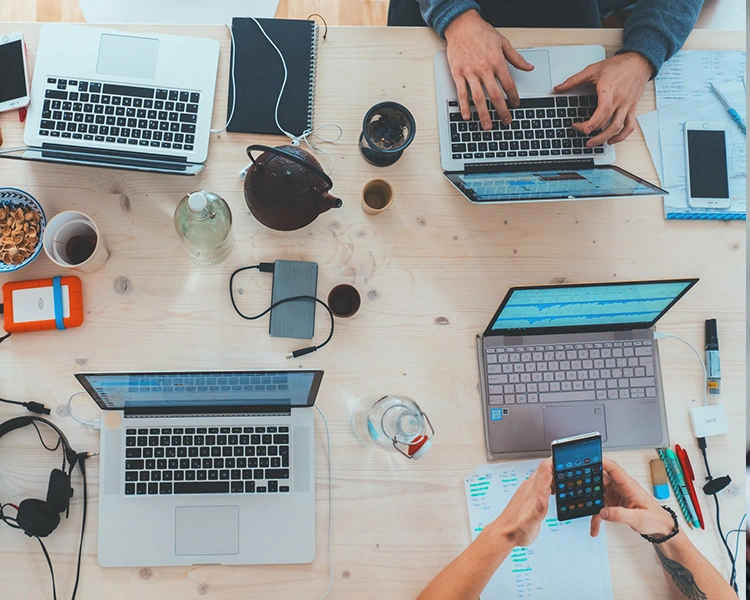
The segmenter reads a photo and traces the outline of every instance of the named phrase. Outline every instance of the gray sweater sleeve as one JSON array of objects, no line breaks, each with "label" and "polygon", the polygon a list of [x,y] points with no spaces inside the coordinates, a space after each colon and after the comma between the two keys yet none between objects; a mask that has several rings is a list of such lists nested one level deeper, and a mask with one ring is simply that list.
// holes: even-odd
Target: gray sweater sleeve
[{"label": "gray sweater sleeve", "polygon": [[657,73],[664,62],[679,50],[692,30],[703,4],[703,0],[639,0],[633,10],[625,25],[623,33],[623,45],[617,54],[632,51],[640,53],[650,62]]},{"label": "gray sweater sleeve", "polygon": [[[663,63],[681,48],[692,29],[702,6],[704,0],[639,0],[633,10],[624,27],[623,46],[617,53],[635,51],[643,55],[658,71]],[[447,27],[457,16],[470,9],[481,10],[476,0],[418,0],[424,21],[442,37]]]},{"label": "gray sweater sleeve", "polygon": [[447,27],[456,17],[470,9],[480,10],[478,3],[474,0],[416,0],[419,2],[421,14],[428,26],[434,29],[442,38]]}]

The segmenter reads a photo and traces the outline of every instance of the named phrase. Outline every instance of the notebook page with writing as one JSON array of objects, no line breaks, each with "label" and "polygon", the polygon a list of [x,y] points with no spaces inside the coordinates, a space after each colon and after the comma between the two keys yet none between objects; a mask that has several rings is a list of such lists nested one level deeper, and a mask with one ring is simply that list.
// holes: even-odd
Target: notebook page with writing
[{"label": "notebook page with writing", "polygon": [[[557,521],[554,499],[550,496],[549,508],[538,537],[531,546],[515,548],[495,573],[481,595],[481,600],[528,600],[542,598],[554,598],[558,600],[579,600],[583,598],[595,598],[599,600],[612,600],[613,596],[604,524],[598,537],[592,539],[589,534],[590,517],[561,522]],[[465,482],[470,521],[472,540],[478,536],[482,529],[500,514],[522,482],[532,474],[541,461],[531,460],[480,466]]]}]

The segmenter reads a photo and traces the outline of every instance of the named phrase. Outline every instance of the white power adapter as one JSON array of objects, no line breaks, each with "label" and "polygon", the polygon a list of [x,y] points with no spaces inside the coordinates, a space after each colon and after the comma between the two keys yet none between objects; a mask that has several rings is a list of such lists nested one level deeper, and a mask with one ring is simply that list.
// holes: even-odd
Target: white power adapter
[{"label": "white power adapter", "polygon": [[690,418],[694,434],[696,438],[703,438],[727,433],[728,429],[728,424],[727,417],[724,406],[720,404],[697,407],[690,410]]}]

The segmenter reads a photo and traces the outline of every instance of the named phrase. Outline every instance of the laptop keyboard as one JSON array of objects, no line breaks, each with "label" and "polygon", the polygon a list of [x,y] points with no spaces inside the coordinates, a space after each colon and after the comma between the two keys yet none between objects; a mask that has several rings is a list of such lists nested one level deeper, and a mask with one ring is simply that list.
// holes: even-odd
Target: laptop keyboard
[{"label": "laptop keyboard", "polygon": [[200,93],[195,91],[134,86],[52,77],[47,77],[46,82],[45,97],[39,131],[40,136],[52,138],[63,138],[112,144],[118,146],[155,148],[186,151],[194,151],[197,114],[200,100]]},{"label": "laptop keyboard", "polygon": [[592,157],[605,152],[603,145],[587,149],[586,142],[599,131],[588,136],[573,129],[572,124],[587,121],[597,108],[597,97],[593,95],[578,96],[556,96],[521,99],[519,107],[509,110],[513,119],[509,125],[502,124],[496,111],[488,99],[487,104],[492,122],[492,129],[484,132],[474,103],[469,103],[472,110],[471,119],[464,122],[457,100],[448,100],[448,109],[451,133],[451,155],[453,159],[483,159],[564,156]]},{"label": "laptop keyboard", "polygon": [[652,340],[637,341],[607,342],[486,348],[485,353],[489,390],[489,404],[496,405],[594,400],[622,400],[657,397]]},{"label": "laptop keyboard", "polygon": [[290,435],[288,426],[220,427],[189,427],[127,428],[125,439],[125,495],[215,494],[230,493],[290,493]]}]

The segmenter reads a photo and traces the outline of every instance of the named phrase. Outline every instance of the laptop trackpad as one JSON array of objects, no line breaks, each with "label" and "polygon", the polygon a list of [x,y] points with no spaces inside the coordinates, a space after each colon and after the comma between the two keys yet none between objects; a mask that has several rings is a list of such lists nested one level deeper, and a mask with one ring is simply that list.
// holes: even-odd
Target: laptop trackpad
[{"label": "laptop trackpad", "polygon": [[121,77],[147,79],[153,79],[156,71],[159,43],[159,39],[124,35],[102,34],[100,44],[96,72],[101,75],[107,75]]},{"label": "laptop trackpad", "polygon": [[584,402],[577,405],[553,406],[545,406],[544,413],[545,443],[549,446],[556,439],[598,431],[602,436],[602,441],[606,441],[605,409],[602,404],[588,402]]},{"label": "laptop trackpad", "polygon": [[192,507],[176,507],[175,512],[176,527],[175,552],[176,556],[195,555],[235,555],[239,553],[239,506],[202,506]]},{"label": "laptop trackpad", "polygon": [[519,53],[530,63],[536,67],[531,71],[524,71],[517,69],[508,63],[508,69],[516,85],[518,91],[522,96],[535,92],[542,93],[546,95],[550,93],[552,88],[550,69],[549,51],[545,50],[520,50]]}]

